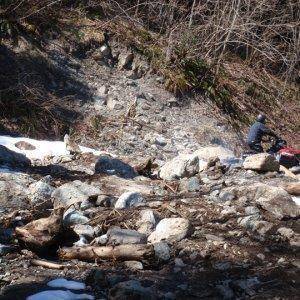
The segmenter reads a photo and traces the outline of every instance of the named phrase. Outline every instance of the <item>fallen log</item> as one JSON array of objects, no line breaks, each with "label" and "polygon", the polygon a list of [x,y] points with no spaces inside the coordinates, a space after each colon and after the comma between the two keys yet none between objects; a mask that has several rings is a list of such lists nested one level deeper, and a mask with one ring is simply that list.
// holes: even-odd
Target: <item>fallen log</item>
[{"label": "fallen log", "polygon": [[154,249],[152,245],[148,244],[125,244],[127,245],[111,246],[105,246],[101,247],[97,246],[79,247],[72,247],[68,248],[66,247],[59,250],[58,253],[60,259],[67,260],[77,259],[87,261],[94,261],[97,259],[105,259],[128,260],[135,260],[146,259],[154,257]]},{"label": "fallen log", "polygon": [[42,250],[50,246],[54,245],[57,241],[63,229],[62,218],[64,210],[63,208],[59,208],[54,210],[51,215],[47,218],[43,218],[33,221],[22,227],[16,227],[15,231],[18,239],[26,244],[26,246],[35,250]]},{"label": "fallen log", "polygon": [[48,261],[36,259],[33,259],[29,262],[33,265],[36,266],[40,266],[45,268],[54,269],[63,269],[67,266],[60,264]]},{"label": "fallen log", "polygon": [[300,196],[300,183],[299,181],[297,182],[293,182],[285,184],[283,187],[289,194],[297,196]]}]

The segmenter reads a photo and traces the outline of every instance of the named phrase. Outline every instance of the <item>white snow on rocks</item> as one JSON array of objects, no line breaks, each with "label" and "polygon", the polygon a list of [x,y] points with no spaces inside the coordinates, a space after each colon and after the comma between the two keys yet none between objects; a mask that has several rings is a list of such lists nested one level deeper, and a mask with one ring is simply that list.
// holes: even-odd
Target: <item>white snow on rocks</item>
[{"label": "white snow on rocks", "polygon": [[[25,299],[28,300],[73,300],[77,299],[84,300],[93,300],[96,298],[93,296],[88,294],[82,293],[84,294],[76,294],[72,292],[69,290],[46,290],[30,296]],[[47,283],[48,286],[54,288],[62,288],[74,290],[82,290],[86,289],[86,285],[84,283],[65,279],[63,278],[57,278]]]},{"label": "white snow on rocks", "polygon": [[57,278],[47,283],[48,286],[56,288],[64,288],[76,290],[82,290],[86,288],[86,285],[83,283],[75,281],[69,280],[62,278]]},{"label": "white snow on rocks", "polygon": [[54,290],[47,290],[49,291],[44,291],[33,295],[26,298],[26,300],[73,300],[77,299],[88,300],[94,300],[95,298],[94,296],[86,294],[77,294],[70,292],[72,291]]},{"label": "white snow on rocks", "polygon": [[[22,137],[0,136],[0,144],[15,152],[24,154],[27,158],[32,159],[42,159],[48,156],[59,156],[68,155],[69,153],[66,148],[66,144],[62,141],[56,141],[38,140]],[[36,148],[33,150],[23,150],[16,147],[15,144],[21,141],[27,142]],[[96,155],[100,155],[103,151],[99,151],[86,147],[80,146],[80,150],[84,153],[92,153]]]}]

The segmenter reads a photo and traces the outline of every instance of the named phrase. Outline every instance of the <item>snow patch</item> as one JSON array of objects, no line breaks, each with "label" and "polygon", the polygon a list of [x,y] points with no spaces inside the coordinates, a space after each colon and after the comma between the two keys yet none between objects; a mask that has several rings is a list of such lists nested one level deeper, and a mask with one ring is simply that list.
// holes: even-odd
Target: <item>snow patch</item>
[{"label": "snow patch", "polygon": [[[27,138],[22,137],[0,136],[0,144],[15,152],[24,154],[27,158],[32,159],[41,159],[41,160],[47,156],[59,156],[68,155],[69,153],[66,148],[65,142],[60,141],[56,141],[38,140]],[[21,141],[27,142],[36,148],[33,150],[23,150],[16,147],[15,144]],[[100,155],[103,154],[103,151],[98,151],[87,147],[79,146],[83,154],[84,153],[92,153],[96,155]]]},{"label": "snow patch", "polygon": [[58,288],[63,288],[75,290],[82,290],[86,288],[86,285],[83,283],[75,281],[67,280],[63,278],[57,278],[47,283],[47,284],[49,287]]},{"label": "snow patch", "polygon": [[54,290],[50,290],[48,291],[44,291],[33,295],[26,298],[26,300],[72,300],[79,299],[86,300],[94,300],[95,298],[94,296],[86,294],[77,294],[70,292],[72,291]]},{"label": "snow patch", "polygon": [[300,206],[300,196],[293,196],[292,198],[295,203],[299,206]]}]

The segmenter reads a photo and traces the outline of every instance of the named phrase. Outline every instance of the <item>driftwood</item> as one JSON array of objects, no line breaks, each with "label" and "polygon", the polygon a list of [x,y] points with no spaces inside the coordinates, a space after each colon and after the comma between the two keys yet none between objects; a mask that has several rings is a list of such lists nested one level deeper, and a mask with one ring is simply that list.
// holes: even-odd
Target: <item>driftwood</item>
[{"label": "driftwood", "polygon": [[15,230],[17,238],[23,242],[29,247],[35,250],[41,250],[46,247],[54,245],[57,241],[59,235],[62,231],[63,228],[62,223],[62,218],[64,210],[63,208],[59,208],[54,210],[52,214],[47,218],[43,218],[33,221],[29,223],[23,227],[17,227]]},{"label": "driftwood", "polygon": [[129,245],[109,246],[105,246],[101,247],[97,246],[79,247],[75,247],[65,248],[60,249],[58,253],[60,259],[67,260],[77,259],[87,261],[94,261],[97,259],[105,259],[128,260],[134,260],[145,259],[150,258],[154,256],[154,250],[152,245],[142,244],[127,244]]},{"label": "driftwood", "polygon": [[297,196],[300,196],[300,183],[299,181],[297,182],[293,182],[285,184],[283,187],[289,194]]},{"label": "driftwood", "polygon": [[290,178],[298,179],[298,178],[295,174],[285,167],[281,165],[280,166],[280,171],[284,173],[287,177],[292,177]]},{"label": "driftwood", "polygon": [[54,269],[62,269],[66,267],[65,265],[59,264],[53,262],[42,260],[37,259],[33,259],[29,262],[33,265],[36,266],[40,266],[45,268]]}]

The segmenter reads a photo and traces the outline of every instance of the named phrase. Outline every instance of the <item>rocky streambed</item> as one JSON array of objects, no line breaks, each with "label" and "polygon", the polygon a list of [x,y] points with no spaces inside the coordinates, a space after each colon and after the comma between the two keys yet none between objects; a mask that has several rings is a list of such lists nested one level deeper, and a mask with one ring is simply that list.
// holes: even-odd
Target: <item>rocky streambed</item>
[{"label": "rocky streambed", "polygon": [[[245,163],[234,157],[232,152],[220,146],[201,148],[189,154],[177,156],[158,167],[153,157],[136,161],[129,157],[120,159],[114,156],[89,153],[79,153],[48,157],[29,165],[11,152],[13,163],[6,161],[0,172],[0,273],[1,299],[184,299],[262,299],[295,299],[298,293],[299,267],[299,204],[300,189],[297,175],[282,172],[277,162],[266,154],[253,156]],[[54,280],[55,284],[48,284]]]}]

